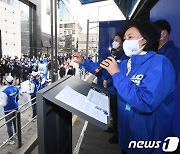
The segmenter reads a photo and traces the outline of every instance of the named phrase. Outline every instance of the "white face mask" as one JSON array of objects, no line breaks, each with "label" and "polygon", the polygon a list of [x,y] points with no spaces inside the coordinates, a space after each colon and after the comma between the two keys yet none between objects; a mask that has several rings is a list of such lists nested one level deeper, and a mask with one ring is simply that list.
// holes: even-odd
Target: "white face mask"
[{"label": "white face mask", "polygon": [[133,55],[139,54],[137,53],[144,48],[144,46],[141,48],[139,48],[139,40],[142,40],[144,38],[141,38],[137,40],[125,40],[123,43],[123,48],[126,55],[126,56],[131,57]]},{"label": "white face mask", "polygon": [[113,49],[117,49],[120,45],[119,42],[113,41],[112,46]]},{"label": "white face mask", "polygon": [[[160,40],[160,41],[164,39],[164,37],[161,37]],[[161,35],[165,32],[163,30],[161,33]]]}]

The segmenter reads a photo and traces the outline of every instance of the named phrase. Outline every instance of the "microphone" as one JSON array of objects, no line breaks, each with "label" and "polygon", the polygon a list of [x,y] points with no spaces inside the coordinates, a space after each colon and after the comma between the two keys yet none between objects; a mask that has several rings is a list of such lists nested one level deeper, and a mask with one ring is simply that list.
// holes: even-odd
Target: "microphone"
[{"label": "microphone", "polygon": [[[94,72],[97,74],[98,73],[103,69],[100,65],[98,68],[96,68]],[[111,55],[111,58],[112,56],[115,60],[116,58],[116,56],[115,55]],[[108,59],[108,58],[107,57],[107,59]]]},{"label": "microphone", "polygon": [[103,69],[100,65],[99,67],[95,69],[95,73],[98,73]]}]

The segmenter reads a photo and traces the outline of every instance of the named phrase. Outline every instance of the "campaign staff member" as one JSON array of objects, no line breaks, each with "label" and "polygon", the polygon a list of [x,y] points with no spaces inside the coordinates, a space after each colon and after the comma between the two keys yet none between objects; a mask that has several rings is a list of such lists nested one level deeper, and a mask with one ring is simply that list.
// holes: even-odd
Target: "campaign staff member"
[{"label": "campaign staff member", "polygon": [[37,102],[36,101],[36,99],[34,99],[36,96],[37,90],[38,92],[39,82],[37,78],[36,79],[38,72],[34,72],[34,71],[30,74],[32,75],[31,78],[30,84],[31,82],[30,86],[30,90],[27,92],[26,93],[30,94],[31,98],[32,99],[34,100],[30,101],[32,102],[30,103],[35,105],[32,105],[32,110],[33,114],[32,112],[32,118],[33,118],[37,115],[36,108],[36,104],[33,103]]},{"label": "campaign staff member", "polygon": [[[171,27],[169,23],[165,20],[162,20],[162,19],[155,22],[153,23],[156,24],[161,30],[161,37],[159,45],[159,49],[157,53],[165,56],[171,61],[173,66],[176,73],[176,83],[175,100],[175,107],[173,125],[173,131],[174,135],[180,138],[180,102],[180,49],[176,47],[173,41],[169,39],[171,32]],[[178,149],[179,151],[180,154],[180,145]]]},{"label": "campaign staff member", "polygon": [[105,69],[111,74],[113,79],[113,83],[117,90],[118,106],[118,135],[119,143],[124,153],[139,154],[158,154],[165,153],[162,151],[162,147],[156,148],[145,148],[142,144],[141,148],[137,148],[137,146],[128,148],[130,141],[164,141],[165,138],[172,135],[172,120],[174,108],[174,95],[173,95],[175,87],[175,73],[173,67],[171,63],[165,56],[159,55],[154,52],[158,50],[159,41],[160,37],[160,30],[152,23],[145,21],[133,21],[125,26],[125,30],[123,48],[126,55],[131,59],[122,61],[118,66],[114,58],[110,57],[102,62],[101,66]]},{"label": "campaign staff member", "polygon": [[[13,117],[15,117],[15,113],[8,114],[14,110],[17,110],[18,108],[19,93],[19,89],[15,86],[12,85],[13,81],[13,77],[11,76],[7,76],[6,79],[8,87],[3,90],[0,98],[0,106],[4,106],[4,111],[5,115],[9,114],[5,119],[6,121],[10,120],[6,125],[7,125],[7,131],[10,139],[13,135],[13,131],[12,124],[14,127],[14,133],[16,133],[16,118]],[[15,142],[13,138],[11,139],[7,142],[7,143],[11,145],[15,144]],[[11,120],[10,119],[14,118],[15,119]]]}]

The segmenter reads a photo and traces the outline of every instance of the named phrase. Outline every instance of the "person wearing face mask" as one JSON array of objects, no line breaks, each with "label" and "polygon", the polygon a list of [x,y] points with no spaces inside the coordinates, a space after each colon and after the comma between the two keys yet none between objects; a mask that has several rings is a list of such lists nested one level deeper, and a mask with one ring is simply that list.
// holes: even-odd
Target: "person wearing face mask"
[{"label": "person wearing face mask", "polygon": [[37,114],[36,109],[36,104],[34,104],[36,102],[36,97],[35,99],[36,95],[36,94],[38,90],[38,88],[40,84],[37,78],[38,72],[34,72],[34,71],[31,73],[32,77],[31,75],[30,87],[28,92],[24,92],[30,94],[32,102],[31,100],[31,104],[33,104],[32,107],[32,115],[32,119],[29,119],[32,120],[33,118],[33,122],[35,119],[34,119]]},{"label": "person wearing face mask", "polygon": [[[159,54],[161,54],[165,56],[170,60],[173,65],[176,75],[176,82],[175,99],[175,108],[173,124],[173,131],[174,135],[180,138],[180,101],[180,49],[175,46],[173,41],[168,39],[171,32],[171,27],[169,23],[165,20],[161,20],[163,19],[153,22],[161,29],[161,36],[159,46],[159,50],[156,52]],[[178,149],[179,150],[175,150],[180,152],[180,145]]]},{"label": "person wearing face mask", "polygon": [[123,48],[122,50],[123,39],[122,35],[120,32],[116,34],[113,41],[112,45],[111,54],[112,55],[114,56],[116,60],[121,61],[128,58],[124,53]]},{"label": "person wearing face mask", "polygon": [[[113,57],[109,57],[109,59],[104,60],[100,65],[112,75],[113,83],[117,91],[118,107],[118,140],[123,153],[144,154],[160,154],[165,152],[162,149],[162,144],[155,145],[151,148],[146,148],[146,142],[159,141],[159,143],[163,143],[166,138],[172,136],[172,121],[174,109],[174,97],[175,77],[175,73],[172,64],[166,57],[155,53],[158,49],[160,34],[160,29],[153,24],[147,21],[139,21],[132,21],[125,26],[124,31],[124,39],[123,48],[126,55],[130,57],[130,60],[125,60],[118,64]],[[141,142],[143,144],[132,144],[131,141]]]},{"label": "person wearing face mask", "polygon": [[[111,95],[110,98],[110,107],[112,118],[112,120],[111,125],[107,131],[107,132],[111,133],[115,133],[114,134],[109,140],[110,144],[114,144],[118,143],[117,126],[118,126],[117,121],[117,101],[116,90],[114,86],[113,85],[113,81],[111,76],[106,70],[102,69],[100,71],[96,72],[95,70],[99,69],[100,62],[97,63],[92,61],[93,60],[86,59],[82,59],[82,58],[79,52],[75,52],[72,56],[74,57],[74,62],[80,64],[80,67],[84,66],[86,70],[99,77],[100,76],[103,80],[103,85],[100,86],[102,86],[108,90]],[[114,38],[112,45],[112,48],[111,53],[116,59],[119,63],[125,59],[129,58],[128,57],[124,55],[124,53],[122,49],[122,44],[123,40],[122,35],[121,33],[117,33]]]},{"label": "person wearing face mask", "polygon": [[158,20],[153,23],[161,29],[161,36],[158,49],[157,53],[160,54],[161,54],[167,57],[172,63],[175,70],[176,75],[176,79],[177,78],[180,68],[180,62],[179,64],[180,58],[180,49],[174,45],[173,39],[172,41],[171,39],[170,41],[169,36],[171,32],[171,27],[169,23],[165,20],[161,20],[163,19],[159,20]]}]

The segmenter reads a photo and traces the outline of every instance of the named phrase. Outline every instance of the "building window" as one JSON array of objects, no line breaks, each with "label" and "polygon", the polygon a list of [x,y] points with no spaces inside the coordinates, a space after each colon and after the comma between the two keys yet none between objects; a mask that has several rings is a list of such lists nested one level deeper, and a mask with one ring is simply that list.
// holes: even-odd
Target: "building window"
[{"label": "building window", "polygon": [[59,24],[61,25],[58,27],[63,28],[63,24]]},{"label": "building window", "polygon": [[74,31],[73,29],[72,34],[75,34],[75,30]]},{"label": "building window", "polygon": [[68,34],[71,34],[71,30],[68,30]]},{"label": "building window", "polygon": [[66,35],[66,31],[64,31],[64,35]]},{"label": "building window", "polygon": [[71,23],[69,24],[64,24],[64,28],[73,28],[73,24]]}]

